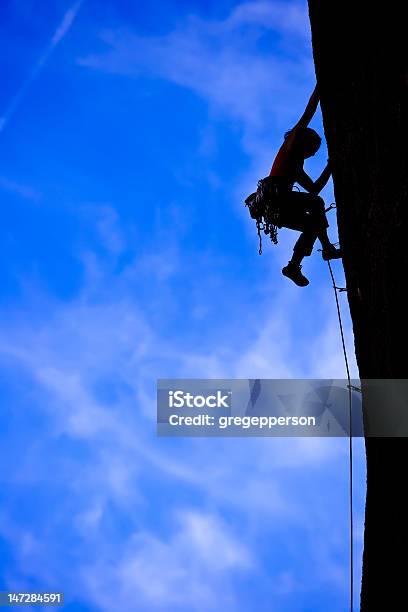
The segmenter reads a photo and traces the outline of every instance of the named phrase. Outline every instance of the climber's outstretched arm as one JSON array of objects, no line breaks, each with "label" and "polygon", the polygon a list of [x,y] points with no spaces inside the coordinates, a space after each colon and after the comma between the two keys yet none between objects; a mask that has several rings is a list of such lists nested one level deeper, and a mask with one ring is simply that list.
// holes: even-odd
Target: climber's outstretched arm
[{"label": "climber's outstretched arm", "polygon": [[317,195],[322,190],[327,183],[329,179],[331,174],[331,170],[329,164],[327,164],[320,176],[316,181],[312,180],[303,169],[299,173],[296,182],[308,192]]},{"label": "climber's outstretched arm", "polygon": [[314,115],[316,111],[319,101],[319,97],[317,83],[315,88],[309,100],[305,110],[303,114],[297,123],[294,127],[294,129],[301,127],[307,127]]},{"label": "climber's outstretched arm", "polygon": [[298,128],[303,128],[307,127],[315,113],[319,102],[318,90],[316,85],[314,90],[311,96],[304,112],[301,117],[297,123],[290,131],[285,141],[285,148],[290,149],[294,143],[295,138],[296,134]]}]

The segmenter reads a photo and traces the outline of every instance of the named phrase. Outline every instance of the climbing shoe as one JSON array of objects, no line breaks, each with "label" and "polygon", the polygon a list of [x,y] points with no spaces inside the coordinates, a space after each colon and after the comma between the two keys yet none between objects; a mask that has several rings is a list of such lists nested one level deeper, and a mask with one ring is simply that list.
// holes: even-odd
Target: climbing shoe
[{"label": "climbing shoe", "polygon": [[337,248],[332,245],[328,246],[330,247],[324,248],[323,247],[322,254],[323,260],[328,261],[328,260],[337,259],[342,257],[342,252],[340,248]]},{"label": "climbing shoe", "polygon": [[302,274],[301,270],[301,266],[289,262],[287,266],[282,269],[282,274],[287,277],[291,279],[296,285],[301,286],[306,286],[309,284],[309,280]]}]

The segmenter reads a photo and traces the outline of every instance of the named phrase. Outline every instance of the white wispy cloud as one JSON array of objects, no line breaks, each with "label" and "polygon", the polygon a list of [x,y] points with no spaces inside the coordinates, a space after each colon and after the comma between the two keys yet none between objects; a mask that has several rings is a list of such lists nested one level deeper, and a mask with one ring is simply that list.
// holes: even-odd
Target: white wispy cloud
[{"label": "white wispy cloud", "polygon": [[232,609],[240,609],[231,584],[232,573],[237,570],[249,570],[254,564],[251,553],[238,535],[233,533],[231,529],[220,516],[212,513],[188,509],[180,509],[173,518],[174,523],[172,535],[164,539],[160,539],[153,533],[146,531],[136,533],[130,538],[123,556],[115,564],[97,563],[97,573],[94,568],[83,568],[85,581],[95,600],[103,610],[128,608],[133,609],[133,601],[140,607],[151,610],[162,610],[178,607],[191,610],[218,609],[222,602],[226,605],[230,604]]},{"label": "white wispy cloud", "polygon": [[57,46],[68,33],[82,5],[84,0],[78,0],[65,14],[61,22],[54,33],[46,49],[42,55],[37,61],[26,79],[11,100],[0,118],[0,132],[4,129],[18,108],[21,102],[25,96],[30,86],[40,73],[51,56]]},{"label": "white wispy cloud", "polygon": [[[253,154],[256,148],[251,144],[255,133],[269,132],[278,126],[279,130],[295,119],[296,108],[290,101],[306,98],[313,75],[313,64],[311,58],[310,38],[306,7],[303,2],[255,2],[238,5],[224,20],[206,20],[190,16],[180,23],[176,29],[162,36],[141,36],[130,30],[100,32],[100,36],[108,48],[105,53],[91,54],[78,60],[83,66],[135,77],[141,74],[163,78],[193,91],[207,101],[213,113],[241,122],[245,131],[245,142]],[[259,53],[257,44],[268,39],[280,50],[279,55],[274,51]]]},{"label": "white wispy cloud", "polygon": [[4,176],[0,176],[0,188],[12,194],[14,194],[22,198],[30,200],[37,201],[41,198],[41,193],[36,189],[30,186],[19,181],[16,181]]},{"label": "white wispy cloud", "polygon": [[282,35],[290,36],[294,35],[301,39],[308,39],[309,35],[309,25],[307,9],[307,5],[303,2],[275,0],[271,2],[258,1],[252,2],[245,2],[236,6],[225,21],[226,27],[236,27],[242,25],[254,24],[263,28],[270,29]]}]

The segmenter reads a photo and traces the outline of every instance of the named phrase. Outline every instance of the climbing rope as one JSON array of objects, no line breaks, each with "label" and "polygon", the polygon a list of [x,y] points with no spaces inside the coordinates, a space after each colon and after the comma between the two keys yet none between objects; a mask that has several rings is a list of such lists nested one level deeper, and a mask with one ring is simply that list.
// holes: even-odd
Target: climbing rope
[{"label": "climbing rope", "polygon": [[351,384],[349,365],[346,348],[341,313],[338,296],[338,292],[347,291],[347,288],[339,288],[336,284],[332,268],[329,260],[327,260],[336,302],[337,311],[340,331],[348,384],[349,400],[349,488],[350,510],[350,611],[353,612],[353,525],[353,456],[352,433],[352,392],[353,390],[361,392],[361,389]]}]

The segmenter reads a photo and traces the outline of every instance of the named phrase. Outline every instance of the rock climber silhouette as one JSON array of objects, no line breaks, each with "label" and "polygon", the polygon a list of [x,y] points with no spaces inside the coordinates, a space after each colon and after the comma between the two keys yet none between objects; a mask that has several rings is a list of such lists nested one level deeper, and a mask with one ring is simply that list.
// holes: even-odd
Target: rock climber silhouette
[{"label": "rock climber silhouette", "polygon": [[[302,232],[294,247],[292,258],[282,270],[282,274],[289,278],[299,286],[305,286],[309,284],[308,279],[301,273],[301,264],[303,257],[311,255],[317,237],[322,244],[322,256],[325,261],[342,257],[341,250],[336,248],[330,243],[327,233],[328,222],[326,217],[323,199],[318,195],[330,178],[331,172],[329,161],[318,179],[314,181],[308,176],[303,167],[304,160],[316,154],[321,144],[321,137],[313,130],[307,126],[315,113],[319,100],[317,85],[310,98],[305,111],[295,126],[285,134],[285,139],[278,152],[274,161],[267,181],[269,192],[274,194],[275,205],[279,211],[278,227],[284,227]],[[303,192],[293,190],[294,183],[297,183],[307,191]]]}]

